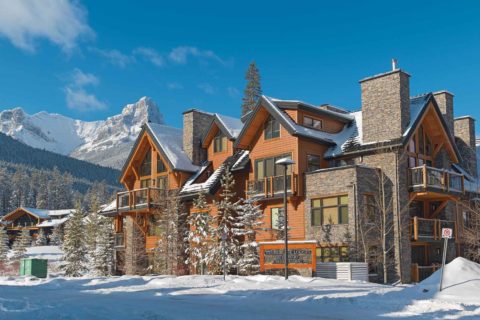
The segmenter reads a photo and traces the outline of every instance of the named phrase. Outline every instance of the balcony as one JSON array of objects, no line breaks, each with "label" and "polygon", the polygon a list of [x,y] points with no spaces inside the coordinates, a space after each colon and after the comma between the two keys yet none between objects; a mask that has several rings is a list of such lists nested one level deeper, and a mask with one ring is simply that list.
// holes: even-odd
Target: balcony
[{"label": "balcony", "polygon": [[452,238],[455,239],[457,235],[456,223],[454,221],[450,221],[437,219],[427,219],[416,217],[411,219],[410,231],[411,229],[411,239],[414,241],[421,241],[428,242],[437,241],[441,240],[441,232],[442,228],[449,228],[453,229],[453,234]]},{"label": "balcony", "polygon": [[[266,177],[263,179],[251,181],[247,181],[247,193],[249,197],[262,198],[270,198],[279,197],[283,196],[284,190],[284,175],[280,176]],[[295,195],[298,190],[298,176],[295,174],[286,176],[287,182],[287,193],[290,195]]]},{"label": "balcony", "polygon": [[115,233],[114,236],[114,245],[115,249],[118,249],[125,248],[125,237],[123,232],[119,233]]},{"label": "balcony", "polygon": [[464,179],[463,175],[444,169],[435,168],[424,165],[410,169],[409,180],[410,191],[425,195],[461,195],[464,191]]},{"label": "balcony", "polygon": [[121,192],[117,192],[117,211],[123,212],[124,211],[132,211],[144,209],[149,209],[153,207],[157,207],[161,205],[161,200],[165,198],[166,190],[157,188],[144,188]]}]

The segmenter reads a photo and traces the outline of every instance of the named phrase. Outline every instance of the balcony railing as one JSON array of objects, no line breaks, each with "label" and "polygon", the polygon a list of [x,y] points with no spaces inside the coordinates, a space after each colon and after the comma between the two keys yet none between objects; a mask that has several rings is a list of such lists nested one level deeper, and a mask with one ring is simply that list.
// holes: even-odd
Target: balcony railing
[{"label": "balcony railing", "polygon": [[114,247],[117,248],[124,248],[125,246],[125,239],[123,231],[122,233],[116,233],[114,236]]},{"label": "balcony railing", "polygon": [[453,234],[452,238],[455,239],[457,235],[456,223],[454,221],[450,221],[437,219],[426,219],[417,217],[411,218],[411,239],[415,241],[436,241],[441,240],[441,234],[442,228],[450,228],[453,230]]},{"label": "balcony railing", "polygon": [[411,269],[411,281],[414,282],[420,282],[427,278],[440,268],[440,266],[436,264],[435,264],[428,266],[421,266],[416,263],[413,263]]},{"label": "balcony railing", "polygon": [[117,194],[117,211],[128,211],[140,209],[147,209],[152,207],[159,206],[167,191],[163,189],[155,188],[147,187],[149,188],[134,189],[134,190],[119,192]]},{"label": "balcony railing", "polygon": [[410,187],[415,191],[432,191],[446,193],[463,193],[464,189],[464,179],[463,175],[448,170],[430,167],[425,165],[416,167],[410,169]]},{"label": "balcony railing", "polygon": [[[249,197],[262,197],[269,198],[283,195],[284,191],[284,175],[280,176],[266,177],[263,179],[251,181],[247,181],[247,188]],[[298,175],[293,174],[293,175],[286,175],[287,183],[287,192],[291,195],[297,193],[298,179]]]}]

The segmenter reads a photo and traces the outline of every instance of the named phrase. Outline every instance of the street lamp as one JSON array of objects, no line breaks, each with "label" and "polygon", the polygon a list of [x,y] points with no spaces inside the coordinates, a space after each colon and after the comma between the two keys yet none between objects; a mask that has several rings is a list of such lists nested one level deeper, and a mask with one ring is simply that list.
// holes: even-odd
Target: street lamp
[{"label": "street lamp", "polygon": [[296,163],[291,159],[289,158],[282,158],[275,162],[276,165],[280,165],[284,167],[284,197],[283,201],[284,207],[284,223],[285,257],[285,280],[289,279],[288,278],[288,227],[287,204],[287,186],[288,188],[287,179],[287,170],[289,165],[292,165]]}]

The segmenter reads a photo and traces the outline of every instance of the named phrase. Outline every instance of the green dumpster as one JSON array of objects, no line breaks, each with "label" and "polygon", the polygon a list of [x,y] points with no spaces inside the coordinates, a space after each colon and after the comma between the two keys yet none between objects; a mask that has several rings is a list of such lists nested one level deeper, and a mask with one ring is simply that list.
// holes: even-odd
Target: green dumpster
[{"label": "green dumpster", "polygon": [[29,275],[34,276],[40,278],[46,278],[47,276],[47,262],[49,262],[45,259],[22,259],[20,262],[20,276],[24,276]]}]

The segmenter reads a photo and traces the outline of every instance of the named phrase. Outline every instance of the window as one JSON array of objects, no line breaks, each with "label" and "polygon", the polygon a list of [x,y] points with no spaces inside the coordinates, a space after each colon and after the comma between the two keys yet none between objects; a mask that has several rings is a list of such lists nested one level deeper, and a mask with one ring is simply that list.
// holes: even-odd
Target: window
[{"label": "window", "polygon": [[220,130],[215,137],[214,140],[214,153],[223,152],[227,150],[227,138]]},{"label": "window", "polygon": [[265,123],[264,132],[264,136],[265,140],[276,138],[280,137],[280,126],[278,122],[278,121],[271,116],[269,116],[269,117]]},{"label": "window", "polygon": [[[283,166],[274,164],[279,160],[285,158],[291,158],[291,154],[284,154],[278,156],[260,159],[255,160],[255,180],[259,180],[263,179],[267,177],[279,176],[283,175]],[[287,175],[291,175],[292,166],[287,166]]]},{"label": "window", "polygon": [[167,176],[161,176],[163,177],[158,177],[156,181],[156,187],[163,190],[167,190],[168,188],[167,180]]},{"label": "window", "polygon": [[157,154],[157,173],[167,172],[165,171],[167,171],[165,166],[162,160],[161,159],[159,154]]},{"label": "window", "polygon": [[271,208],[271,228],[274,230],[279,230],[282,228],[283,222],[283,208]]},{"label": "window", "polygon": [[369,222],[373,222],[376,220],[377,214],[377,207],[376,200],[374,196],[369,194],[364,195],[365,207],[365,212],[367,219]]},{"label": "window", "polygon": [[309,127],[319,130],[323,129],[322,128],[322,122],[321,120],[312,118],[313,117],[304,116],[303,121],[303,125]]},{"label": "window", "polygon": [[469,212],[465,211],[464,210],[462,214],[463,218],[463,223],[464,227],[469,229],[472,228],[473,228],[472,218],[472,214]]},{"label": "window", "polygon": [[151,162],[152,164],[151,150],[149,149],[146,154],[141,164],[140,169],[140,175],[143,176],[150,176],[151,174]]},{"label": "window", "polygon": [[317,155],[307,155],[307,171],[309,172],[317,170],[321,168],[321,164],[320,166],[321,161],[321,157]]},{"label": "window", "polygon": [[311,222],[313,226],[332,224],[348,224],[348,196],[335,196],[337,197],[332,197],[317,199],[312,200],[312,213]]},{"label": "window", "polygon": [[317,261],[324,262],[345,262],[349,261],[349,250],[347,246],[333,246],[331,247],[326,247],[318,248],[316,249],[316,253]]},{"label": "window", "polygon": [[407,150],[408,156],[409,154],[408,163],[410,168],[426,164],[428,166],[433,166],[434,162],[433,155],[434,144],[433,144],[423,126],[420,126],[416,134],[414,134],[409,142]]}]

